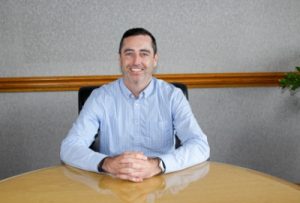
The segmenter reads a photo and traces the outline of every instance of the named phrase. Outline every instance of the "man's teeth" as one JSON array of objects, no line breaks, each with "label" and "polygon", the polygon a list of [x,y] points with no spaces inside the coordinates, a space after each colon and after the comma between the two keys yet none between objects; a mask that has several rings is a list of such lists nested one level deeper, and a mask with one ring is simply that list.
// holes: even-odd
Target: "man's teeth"
[{"label": "man's teeth", "polygon": [[140,68],[131,68],[131,71],[136,72],[142,71],[142,69]]}]

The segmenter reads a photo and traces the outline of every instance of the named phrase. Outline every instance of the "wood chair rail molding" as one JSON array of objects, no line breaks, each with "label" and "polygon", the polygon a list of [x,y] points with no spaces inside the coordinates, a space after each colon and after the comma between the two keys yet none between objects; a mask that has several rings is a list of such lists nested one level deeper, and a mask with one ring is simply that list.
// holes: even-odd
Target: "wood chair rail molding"
[{"label": "wood chair rail molding", "polygon": [[[156,77],[169,82],[180,82],[185,84],[190,88],[212,88],[235,87],[262,87],[279,86],[279,80],[286,74],[282,72],[251,72],[249,73],[206,73],[160,74],[155,74]],[[117,79],[122,75],[96,75],[94,76],[60,76],[38,77],[0,77],[0,92],[34,92],[57,91],[76,91],[83,86],[93,86],[102,85]]]}]

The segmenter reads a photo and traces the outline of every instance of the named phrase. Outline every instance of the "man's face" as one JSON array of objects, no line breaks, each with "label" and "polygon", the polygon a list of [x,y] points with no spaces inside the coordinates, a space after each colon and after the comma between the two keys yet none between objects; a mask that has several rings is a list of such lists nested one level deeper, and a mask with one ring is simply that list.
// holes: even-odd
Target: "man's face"
[{"label": "man's face", "polygon": [[152,75],[157,65],[158,56],[154,52],[152,45],[152,42],[150,37],[146,35],[138,35],[136,36],[131,36],[124,39],[123,44],[120,55],[120,65],[124,76],[125,84],[137,85],[138,84],[143,85],[147,85],[152,77]]}]

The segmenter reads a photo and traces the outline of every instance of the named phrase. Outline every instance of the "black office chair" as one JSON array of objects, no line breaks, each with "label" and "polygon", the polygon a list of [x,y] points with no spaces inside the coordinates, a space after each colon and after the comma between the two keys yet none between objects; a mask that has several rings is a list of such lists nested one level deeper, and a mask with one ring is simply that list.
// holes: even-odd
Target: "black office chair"
[{"label": "black office chair", "polygon": [[[80,112],[85,102],[95,88],[97,88],[100,86],[85,86],[87,87],[82,87],[79,89],[78,96],[78,112]],[[98,132],[95,136],[95,140],[94,141],[91,145],[90,148],[95,151],[99,152],[100,147],[99,144],[100,143],[99,138],[99,129]],[[172,83],[174,86],[180,88],[188,100],[188,90],[186,85],[181,83]],[[177,136],[178,135],[175,135],[176,139],[175,149],[181,146],[181,142]]]}]

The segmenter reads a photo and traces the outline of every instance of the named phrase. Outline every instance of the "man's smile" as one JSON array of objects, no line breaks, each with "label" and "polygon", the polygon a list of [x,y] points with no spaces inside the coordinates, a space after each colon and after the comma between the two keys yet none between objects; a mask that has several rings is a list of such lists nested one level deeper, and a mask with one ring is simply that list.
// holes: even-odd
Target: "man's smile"
[{"label": "man's smile", "polygon": [[131,67],[128,69],[132,72],[137,72],[135,73],[141,72],[145,69],[144,68],[138,67]]}]

